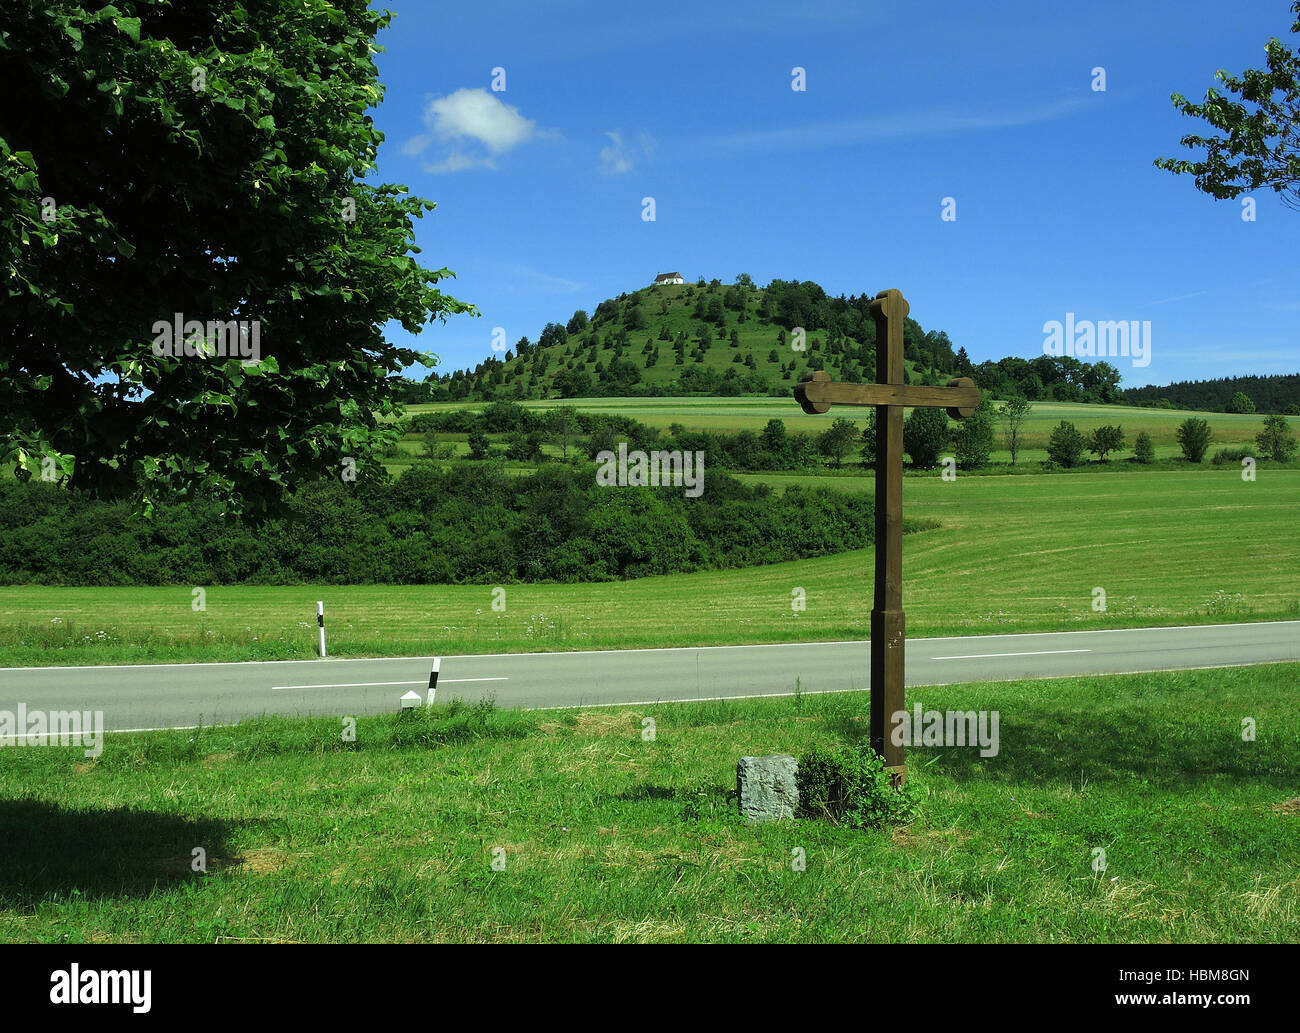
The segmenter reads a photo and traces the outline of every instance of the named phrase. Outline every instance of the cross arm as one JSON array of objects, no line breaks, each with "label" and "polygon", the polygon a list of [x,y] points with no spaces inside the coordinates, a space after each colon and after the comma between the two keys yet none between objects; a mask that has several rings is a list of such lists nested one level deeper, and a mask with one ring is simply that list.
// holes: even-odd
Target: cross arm
[{"label": "cross arm", "polygon": [[970,378],[955,378],[944,387],[913,385],[869,383],[859,384],[833,382],[825,371],[819,370],[794,388],[794,393],[805,413],[820,414],[827,412],[831,405],[890,405],[945,408],[953,419],[962,419],[972,414],[980,402],[981,393]]}]

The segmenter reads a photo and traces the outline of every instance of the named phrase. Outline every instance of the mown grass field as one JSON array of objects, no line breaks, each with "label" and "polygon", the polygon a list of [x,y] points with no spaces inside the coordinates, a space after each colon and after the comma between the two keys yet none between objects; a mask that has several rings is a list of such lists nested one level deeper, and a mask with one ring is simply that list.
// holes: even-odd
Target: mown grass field
[{"label": "mown grass field", "polygon": [[[626,415],[653,427],[666,428],[677,422],[688,429],[720,432],[761,431],[769,419],[781,419],[790,432],[815,434],[827,429],[832,415],[866,423],[866,408],[837,407],[832,414],[818,416],[805,414],[791,397],[681,398],[605,398],[522,402],[523,407],[544,409],[564,405],[587,411]],[[1150,433],[1158,458],[1180,455],[1175,435],[1178,425],[1190,416],[1207,420],[1213,434],[1209,455],[1221,447],[1253,447],[1255,435],[1262,429],[1264,416],[1151,409],[1125,406],[1050,402],[1035,402],[1022,431],[1025,447],[1019,462],[1032,465],[1046,460],[1046,444],[1051,431],[1062,419],[1073,423],[1084,434],[1100,425],[1121,425],[1128,441],[1118,458],[1130,455],[1138,432]],[[408,409],[411,414],[464,408],[481,409],[484,403],[415,404]],[[1003,427],[999,424],[994,462],[1009,462],[1010,457],[1003,447]],[[1300,433],[1300,417],[1286,417],[1293,429]]]},{"label": "mown grass field", "polygon": [[[22,665],[305,658],[316,649],[315,601],[325,600],[330,652],[339,656],[444,654],[854,639],[866,637],[872,588],[871,549],[781,564],[611,583],[506,586],[505,613],[492,609],[492,586],[213,586],[206,588],[206,612],[193,611],[191,586],[156,588],[0,587],[0,665]],[[909,519],[936,519],[941,526],[904,537],[905,605],[910,635],[948,635],[1292,618],[1300,616],[1300,547],[1290,530],[1300,509],[1300,470],[1262,469],[1252,484],[1230,468],[1196,472],[1084,473],[1067,476],[907,478],[903,503]],[[758,478],[782,488],[795,483],[829,483],[825,478],[765,474]],[[846,477],[829,482],[844,490],[872,491],[870,478]],[[790,604],[795,587],[806,591],[806,611],[795,613]],[[1093,611],[1093,588],[1106,590],[1107,612]]]},{"label": "mown grass field", "polygon": [[[923,795],[919,817],[907,827],[860,833],[808,819],[758,827],[741,821],[729,796],[741,754],[791,753],[865,734],[863,693],[582,711],[429,711],[359,720],[354,742],[343,742],[339,719],[270,719],[203,731],[111,736],[96,762],[76,747],[10,747],[0,751],[0,942],[479,941],[635,941],[1296,942],[1300,933],[1300,715],[1295,702],[1300,663],[1207,671],[949,686],[912,691],[925,708],[998,710],[1001,751],[986,760],[969,748],[916,748],[909,752],[909,782]],[[1241,739],[1246,716],[1256,721],[1257,740]],[[192,870],[196,847],[204,850],[207,872]],[[653,741],[642,739],[643,717],[656,721]]]}]

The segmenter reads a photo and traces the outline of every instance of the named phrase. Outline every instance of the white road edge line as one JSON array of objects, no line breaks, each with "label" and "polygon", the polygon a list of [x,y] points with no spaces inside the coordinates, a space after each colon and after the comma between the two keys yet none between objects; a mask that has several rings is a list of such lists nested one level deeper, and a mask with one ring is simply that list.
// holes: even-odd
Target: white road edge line
[{"label": "white road edge line", "polygon": [[1091,652],[1091,649],[1068,649],[1066,650],[1051,650],[1003,653],[956,655],[931,657],[932,660],[945,660],[1006,657]]},{"label": "white road edge line", "polygon": [[[426,685],[428,678],[412,681],[373,682],[369,683],[349,683],[271,686],[272,691],[303,689],[320,689],[335,688]],[[440,679],[439,685],[452,683],[471,682],[503,681],[510,679],[504,677],[495,677],[465,678],[453,679]]]},{"label": "white road edge line", "polygon": [[[786,698],[802,695],[816,695],[868,691],[866,687],[845,689],[814,690],[687,698],[662,698],[651,700],[585,703],[555,706],[523,706],[503,708],[533,711],[587,709],[610,709],[614,708],[700,702],[718,702],[736,699]],[[1167,673],[1289,664],[1295,660],[1265,660],[1223,664],[1180,666],[1104,672],[1082,675],[1051,676],[1048,680],[1085,677],[1091,678],[1138,674]],[[234,728],[258,715],[249,715],[232,722],[216,722],[205,725],[159,726],[141,728],[103,729],[103,734],[117,734],[224,729]],[[950,687],[971,684],[967,682],[908,682],[910,688]],[[1022,681],[1021,677],[980,679],[990,683]],[[278,715],[283,716],[322,716],[318,715]],[[25,733],[25,738],[34,733]]]}]

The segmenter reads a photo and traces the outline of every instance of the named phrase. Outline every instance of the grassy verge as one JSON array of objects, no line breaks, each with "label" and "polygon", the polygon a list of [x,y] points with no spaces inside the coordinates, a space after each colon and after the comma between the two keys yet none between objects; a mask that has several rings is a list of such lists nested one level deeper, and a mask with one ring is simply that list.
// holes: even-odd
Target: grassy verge
[{"label": "grassy verge", "polygon": [[[909,755],[910,781],[923,795],[920,818],[904,829],[859,833],[809,820],[756,827],[741,822],[728,798],[741,754],[802,751],[863,734],[867,697],[859,693],[617,709],[523,713],[449,707],[357,721],[355,742],[342,741],[340,720],[267,720],[196,732],[111,736],[96,762],[74,747],[0,749],[0,941],[657,941],[668,940],[1129,941],[1297,941],[1300,933],[1300,709],[1296,705],[1300,663],[1207,671],[933,687],[911,693],[928,709],[997,710],[1001,751],[986,760],[966,748],[916,748]],[[196,847],[205,851],[207,873],[191,870]],[[1241,739],[1246,716],[1257,723],[1256,741]],[[1106,870],[1092,870],[1097,849],[1105,850]],[[791,868],[797,848],[806,857],[806,871]],[[646,717],[656,722],[653,740],[642,737]]]},{"label": "grassy verge", "polygon": [[[505,611],[493,609],[493,586],[208,586],[205,611],[195,612],[191,588],[0,588],[0,666],[306,658],[314,654],[316,599],[326,601],[330,650],[340,656],[445,654],[855,639],[867,636],[873,562],[871,549],[768,566],[597,584],[505,585]],[[1300,505],[1300,471],[1270,471],[1252,484],[1229,471],[1152,475],[1102,473],[1055,477],[909,478],[904,490],[908,518],[939,521],[939,528],[905,536],[905,606],[912,635],[972,634],[1300,618],[1300,591],[1294,579],[1300,545],[1284,532]],[[825,479],[773,474],[753,477],[776,485],[825,483]],[[869,478],[836,479],[840,490],[872,490]],[[806,592],[806,609],[796,613],[790,604],[795,587]],[[1094,588],[1106,590],[1106,612],[1093,610]]]}]

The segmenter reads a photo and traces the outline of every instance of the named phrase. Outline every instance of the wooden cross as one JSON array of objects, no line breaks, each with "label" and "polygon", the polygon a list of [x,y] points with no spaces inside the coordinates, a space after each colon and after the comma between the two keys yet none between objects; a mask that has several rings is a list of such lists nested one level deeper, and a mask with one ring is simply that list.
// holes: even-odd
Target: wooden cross
[{"label": "wooden cross", "polygon": [[874,384],[834,383],[822,369],[794,388],[795,396],[807,414],[825,414],[832,405],[876,406],[875,521],[875,592],[870,624],[870,742],[900,784],[906,777],[904,746],[895,744],[889,733],[889,721],[904,711],[905,620],[902,605],[902,516],[901,501],[904,407],[942,407],[954,420],[969,417],[980,403],[980,391],[968,377],[952,379],[946,387],[904,385],[904,324],[911,307],[896,288],[878,294],[869,307],[876,326],[877,378]]}]

